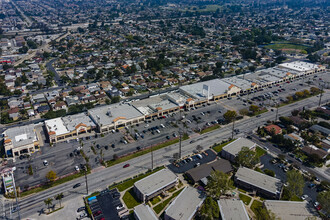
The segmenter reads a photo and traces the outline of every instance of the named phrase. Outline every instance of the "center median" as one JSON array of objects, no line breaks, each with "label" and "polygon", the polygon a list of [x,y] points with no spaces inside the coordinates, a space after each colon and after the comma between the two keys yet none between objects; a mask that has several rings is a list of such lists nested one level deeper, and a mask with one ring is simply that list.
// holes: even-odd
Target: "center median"
[{"label": "center median", "polygon": [[[152,151],[158,150],[165,147],[178,143],[181,140],[178,138],[174,138],[176,139],[169,140],[162,143],[150,146],[144,149],[127,154],[124,155],[114,159],[107,161],[106,162],[107,167],[108,167],[124,162],[132,159],[149,153]],[[184,134],[182,138],[182,141],[189,139],[189,136],[186,134]]]}]

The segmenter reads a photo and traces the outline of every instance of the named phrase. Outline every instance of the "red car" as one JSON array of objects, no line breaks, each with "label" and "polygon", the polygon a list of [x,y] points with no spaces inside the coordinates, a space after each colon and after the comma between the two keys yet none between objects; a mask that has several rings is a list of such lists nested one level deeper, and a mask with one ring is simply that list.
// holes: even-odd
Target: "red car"
[{"label": "red car", "polygon": [[100,210],[94,213],[93,212],[93,216],[99,216],[102,212]]},{"label": "red car", "polygon": [[130,166],[130,164],[126,164],[122,167],[125,168],[126,168]]}]

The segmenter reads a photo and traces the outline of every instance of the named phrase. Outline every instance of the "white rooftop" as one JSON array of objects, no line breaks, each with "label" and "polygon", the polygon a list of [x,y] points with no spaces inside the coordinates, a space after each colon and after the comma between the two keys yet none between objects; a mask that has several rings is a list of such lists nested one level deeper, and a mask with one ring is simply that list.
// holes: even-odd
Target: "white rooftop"
[{"label": "white rooftop", "polygon": [[232,84],[243,90],[244,90],[248,89],[252,87],[252,83],[249,81],[235,76],[233,77],[224,78],[221,80],[229,84]]},{"label": "white rooftop", "polygon": [[173,219],[178,220],[191,220],[198,209],[202,204],[204,202],[205,196],[206,195],[201,194],[197,189],[189,186],[187,186],[177,197],[170,205],[165,211],[165,214]]},{"label": "white rooftop", "polygon": [[240,167],[236,173],[234,177],[241,181],[249,184],[264,190],[275,194],[280,192],[282,185],[283,185],[279,179],[275,178],[259,172],[253,170],[245,167]]},{"label": "white rooftop", "polygon": [[318,65],[311,63],[304,62],[300,61],[294,61],[294,62],[279,64],[279,67],[290,69],[297,71],[302,72],[313,70],[318,68]]},{"label": "white rooftop", "polygon": [[117,104],[108,105],[88,110],[89,115],[90,115],[95,123],[100,125],[101,126],[113,124],[115,119],[119,118],[120,117],[126,119],[124,120],[134,119],[140,117],[144,116],[143,115],[140,111],[133,106],[129,104],[115,103]]},{"label": "white rooftop", "polygon": [[303,220],[308,219],[314,216],[316,217],[312,218],[313,219],[320,219],[316,213],[315,212],[315,208],[310,204],[309,204],[305,201],[301,202],[291,201],[265,200],[264,204],[268,210],[275,214],[276,217],[285,220],[283,219],[296,220]]},{"label": "white rooftop", "polygon": [[10,128],[3,132],[4,136],[8,136],[9,140],[10,138],[14,147],[19,147],[31,144],[38,140],[37,136],[35,132],[35,127],[36,126],[33,124],[22,126]]},{"label": "white rooftop", "polygon": [[176,182],[178,177],[171,171],[167,169],[163,169],[142,179],[134,183],[134,186],[142,193],[147,196],[152,194],[169,185],[175,182]]},{"label": "white rooftop", "polygon": [[245,207],[242,201],[237,199],[220,199],[219,201],[218,199],[218,204],[220,211],[221,219],[226,220],[248,220],[250,219],[248,215]]},{"label": "white rooftop", "polygon": [[74,131],[76,126],[81,123],[85,124],[87,127],[91,126],[91,127],[95,126],[94,122],[84,113],[79,113],[79,114],[62,117],[57,118],[48,120],[45,121],[45,125],[46,127],[48,132],[54,131],[56,134],[56,136],[65,134]]},{"label": "white rooftop", "polygon": [[138,219],[139,220],[158,220],[158,219],[155,214],[149,206],[144,204],[140,204],[134,208],[134,212]]},{"label": "white rooftop", "polygon": [[256,146],[256,143],[253,142],[245,138],[241,137],[226,145],[222,150],[224,150],[232,155],[236,155],[241,151],[242,147],[248,147],[250,149]]},{"label": "white rooftop", "polygon": [[58,137],[59,134],[60,135],[64,134],[69,133],[69,131],[64,124],[62,118],[53,118],[55,119],[46,120],[45,123],[46,128],[48,132],[54,131]]},{"label": "white rooftop", "polygon": [[[221,79],[213,79],[215,80],[211,80],[197,83],[180,87],[180,90],[196,99],[206,99],[209,94],[209,99],[215,96],[226,94],[231,84],[225,82],[220,80]],[[204,92],[203,89],[204,88],[208,88],[209,93],[204,89]]]}]

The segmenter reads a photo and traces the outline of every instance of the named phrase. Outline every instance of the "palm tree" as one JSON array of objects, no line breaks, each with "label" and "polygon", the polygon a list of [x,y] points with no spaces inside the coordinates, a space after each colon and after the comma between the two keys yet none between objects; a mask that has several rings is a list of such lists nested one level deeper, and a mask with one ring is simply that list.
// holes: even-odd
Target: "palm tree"
[{"label": "palm tree", "polygon": [[64,196],[63,197],[63,193],[61,193],[57,194],[54,198],[56,199],[54,200],[59,200],[60,208],[61,206],[61,201]]},{"label": "palm tree", "polygon": [[51,198],[47,198],[49,199],[44,200],[45,205],[49,206],[48,207],[49,212],[50,210],[50,205],[52,205],[52,203],[53,199]]}]

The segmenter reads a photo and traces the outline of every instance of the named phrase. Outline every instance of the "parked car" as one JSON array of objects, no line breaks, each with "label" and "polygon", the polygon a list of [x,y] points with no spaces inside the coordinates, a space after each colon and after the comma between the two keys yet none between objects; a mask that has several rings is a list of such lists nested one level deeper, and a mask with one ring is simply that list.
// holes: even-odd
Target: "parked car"
[{"label": "parked car", "polygon": [[48,166],[49,165],[47,160],[44,160],[43,163],[44,166]]},{"label": "parked car", "polygon": [[98,216],[103,213],[99,210],[99,211],[94,212],[93,215],[94,216]]},{"label": "parked car", "polygon": [[200,166],[200,163],[197,163],[193,166],[196,167]]},{"label": "parked car", "polygon": [[303,200],[307,200],[308,199],[308,195],[304,195],[300,198]]},{"label": "parked car", "polygon": [[78,171],[80,170],[78,166],[75,166],[75,170]]},{"label": "parked car", "polygon": [[321,210],[322,208],[320,204],[318,203],[320,202],[315,201],[317,202],[314,202],[313,206],[314,204],[314,206],[317,210]]},{"label": "parked car", "polygon": [[80,212],[85,210],[85,207],[81,207],[77,209],[77,212]]}]

